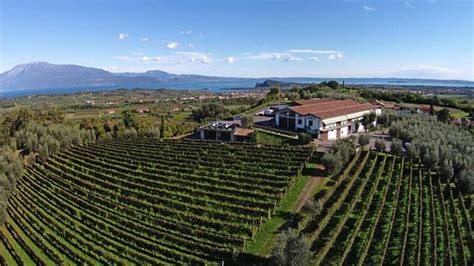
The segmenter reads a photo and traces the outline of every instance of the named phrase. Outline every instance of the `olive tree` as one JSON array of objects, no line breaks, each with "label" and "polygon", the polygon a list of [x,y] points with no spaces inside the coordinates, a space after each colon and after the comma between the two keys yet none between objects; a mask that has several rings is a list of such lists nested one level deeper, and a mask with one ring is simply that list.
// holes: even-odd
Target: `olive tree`
[{"label": "olive tree", "polygon": [[310,244],[306,236],[299,234],[298,230],[294,229],[289,229],[279,234],[275,242],[275,245],[272,251],[272,256],[271,258],[274,265],[283,266],[304,266],[309,265],[311,256]]}]

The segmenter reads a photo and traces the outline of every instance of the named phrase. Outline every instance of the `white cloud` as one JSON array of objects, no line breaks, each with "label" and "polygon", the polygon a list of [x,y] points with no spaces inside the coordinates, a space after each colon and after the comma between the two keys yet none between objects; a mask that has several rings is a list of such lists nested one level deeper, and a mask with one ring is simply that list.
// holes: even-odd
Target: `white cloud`
[{"label": "white cloud", "polygon": [[150,57],[144,56],[140,58],[140,61],[143,62],[157,62],[161,60],[161,57],[158,56],[154,57]]},{"label": "white cloud", "polygon": [[409,8],[415,9],[414,8],[416,7],[409,2],[405,2],[405,5]]},{"label": "white cloud", "polygon": [[388,77],[394,77],[415,78],[432,78],[436,79],[451,78],[455,77],[459,74],[457,70],[444,67],[429,65],[416,65],[412,66],[408,66],[397,69],[385,71],[384,75]]},{"label": "white cloud", "polygon": [[231,64],[235,62],[235,58],[230,56],[228,58],[227,56],[227,61],[230,65]]},{"label": "white cloud", "polygon": [[119,67],[117,66],[110,66],[106,68],[106,70],[114,72],[112,71],[115,71],[119,69]]},{"label": "white cloud", "polygon": [[132,54],[135,55],[144,55],[144,53],[143,52],[139,52],[133,51]]},{"label": "white cloud", "polygon": [[119,33],[117,37],[118,40],[127,40],[128,38],[128,33]]},{"label": "white cloud", "polygon": [[341,59],[343,57],[342,53],[337,53],[333,54],[329,54],[327,57],[327,60],[334,60]]},{"label": "white cloud", "polygon": [[362,6],[362,8],[366,11],[374,11],[377,9],[371,6]]},{"label": "white cloud", "polygon": [[322,50],[304,49],[290,49],[289,52],[294,53],[299,53],[316,54],[328,54],[341,53],[341,52],[333,50]]},{"label": "white cloud", "polygon": [[146,37],[144,37],[139,40],[142,42],[146,42],[150,41],[150,38]]},{"label": "white cloud", "polygon": [[133,58],[128,56],[117,56],[113,58],[119,60],[124,61],[129,61],[133,60]]},{"label": "white cloud", "polygon": [[188,45],[188,48],[194,48],[195,46],[195,45],[191,43],[191,44]]},{"label": "white cloud", "polygon": [[270,53],[264,52],[257,54],[248,56],[246,59],[255,60],[263,60],[282,61],[286,62],[295,61],[303,61],[303,59],[295,56],[291,53],[278,53],[274,52]]},{"label": "white cloud", "polygon": [[177,42],[170,42],[165,46],[169,49],[174,49],[178,48],[180,44]]},{"label": "white cloud", "polygon": [[204,64],[211,64],[215,63],[213,61],[212,54],[209,54],[197,52],[177,52],[175,53],[178,57],[176,63],[178,64],[191,62],[196,62]]},{"label": "white cloud", "polygon": [[188,31],[181,31],[180,34],[183,35],[191,35],[193,32],[190,30],[186,30]]},{"label": "white cloud", "polygon": [[[327,55],[327,60],[334,60],[343,58],[343,53],[339,51],[335,50],[324,50],[304,49],[292,49],[288,51],[292,53],[306,54],[310,54]],[[312,60],[315,61],[319,61],[322,59],[318,56],[314,56],[309,58]]]}]

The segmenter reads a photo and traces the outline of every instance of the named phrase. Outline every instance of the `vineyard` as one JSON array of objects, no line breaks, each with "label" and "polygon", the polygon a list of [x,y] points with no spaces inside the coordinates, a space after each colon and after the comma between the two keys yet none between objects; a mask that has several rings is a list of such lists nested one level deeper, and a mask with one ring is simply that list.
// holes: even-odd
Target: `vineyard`
[{"label": "vineyard", "polygon": [[[16,265],[89,264],[200,264],[219,263],[236,257],[255,236],[261,227],[272,215],[288,191],[292,187],[312,153],[310,148],[269,146],[241,143],[228,144],[213,142],[189,141],[164,141],[148,139],[111,140],[85,146],[77,146],[52,157],[45,162],[26,169],[17,186],[16,193],[9,198],[7,221],[0,231],[0,264]],[[458,208],[461,203],[456,193],[453,208]],[[454,241],[458,235],[454,231],[449,241]],[[450,251],[456,252],[456,243],[452,243]],[[460,228],[466,225],[460,220]]]},{"label": "vineyard", "polygon": [[310,238],[314,265],[387,265],[472,265],[472,238],[471,217],[466,206],[470,198],[461,194],[455,183],[440,180],[436,174],[423,167],[420,163],[404,158],[381,153],[362,151],[350,162],[345,171],[329,180],[326,187],[314,196],[324,205],[322,213],[303,225],[302,232]]}]

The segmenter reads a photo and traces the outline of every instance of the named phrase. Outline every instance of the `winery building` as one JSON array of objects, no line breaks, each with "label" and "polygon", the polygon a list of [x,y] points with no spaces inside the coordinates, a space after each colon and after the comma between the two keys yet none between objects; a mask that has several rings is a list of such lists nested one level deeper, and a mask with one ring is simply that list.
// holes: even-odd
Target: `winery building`
[{"label": "winery building", "polygon": [[293,131],[302,131],[310,133],[320,139],[325,140],[334,140],[350,136],[352,133],[364,131],[364,128],[360,122],[365,114],[373,112],[377,115],[381,115],[381,110],[379,106],[368,103],[359,103],[353,100],[340,100],[326,98],[322,99],[316,99],[299,101],[295,102],[289,107],[275,113],[275,123],[276,127]]}]

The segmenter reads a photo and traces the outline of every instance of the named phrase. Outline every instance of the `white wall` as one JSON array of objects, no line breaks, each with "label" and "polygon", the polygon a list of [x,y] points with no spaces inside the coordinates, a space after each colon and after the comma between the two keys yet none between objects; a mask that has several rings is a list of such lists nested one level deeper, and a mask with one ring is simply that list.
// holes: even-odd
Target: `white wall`
[{"label": "white wall", "polygon": [[337,139],[337,129],[333,129],[333,130],[328,131],[328,140],[333,140]]},{"label": "white wall", "polygon": [[341,127],[340,130],[340,138],[343,138],[348,136],[348,127]]}]

